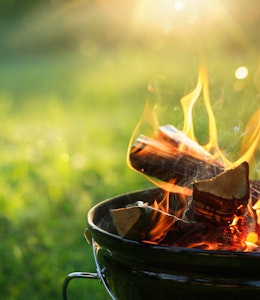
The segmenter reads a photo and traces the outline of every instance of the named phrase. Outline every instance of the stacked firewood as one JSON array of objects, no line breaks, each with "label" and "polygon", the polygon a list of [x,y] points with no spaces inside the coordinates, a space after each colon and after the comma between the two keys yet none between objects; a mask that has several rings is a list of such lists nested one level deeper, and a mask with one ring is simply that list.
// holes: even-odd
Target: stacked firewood
[{"label": "stacked firewood", "polygon": [[119,235],[125,238],[147,243],[175,246],[204,248],[202,249],[246,250],[246,237],[253,227],[257,230],[257,214],[253,208],[259,198],[259,182],[249,182],[249,165],[245,161],[236,168],[225,170],[223,164],[215,159],[199,145],[186,137],[184,133],[168,125],[160,128],[155,138],[149,138],[145,136],[139,136],[132,147],[129,159],[133,168],[147,175],[169,183],[173,180],[175,184],[191,188],[193,192],[191,197],[186,196],[184,203],[181,195],[169,196],[171,200],[181,204],[178,211],[167,210],[161,202],[157,205],[149,205],[143,200],[129,206],[116,209],[110,211],[114,224]]}]

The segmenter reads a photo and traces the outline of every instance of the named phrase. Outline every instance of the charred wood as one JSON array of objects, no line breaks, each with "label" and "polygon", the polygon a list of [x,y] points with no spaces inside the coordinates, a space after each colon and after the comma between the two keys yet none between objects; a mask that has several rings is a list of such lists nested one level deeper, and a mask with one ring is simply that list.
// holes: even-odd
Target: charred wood
[{"label": "charred wood", "polygon": [[208,179],[195,182],[193,185],[193,194],[192,207],[195,216],[200,219],[203,218],[207,219],[215,223],[219,223],[223,222],[226,223],[231,221],[235,216],[245,215],[247,206],[249,200],[250,190],[248,175],[249,175],[249,167],[247,161],[237,167],[226,171],[213,178]]},{"label": "charred wood", "polygon": [[222,172],[224,168],[221,163],[212,158],[211,155],[200,146],[191,140],[187,138],[183,132],[170,125],[159,127],[158,135],[154,138],[150,138],[142,135],[137,139],[132,147],[129,158],[131,164],[134,169],[147,175],[168,182],[175,178],[177,184],[180,184],[188,186],[195,180],[199,180],[213,177]]},{"label": "charred wood", "polygon": [[[158,209],[154,209],[153,207],[149,206],[141,201],[137,201],[136,205],[122,208],[115,209],[111,209],[110,212],[112,219],[118,233],[122,237],[138,241],[146,241],[152,243],[159,243],[166,233],[173,225],[178,219],[178,218],[173,215],[164,212]],[[162,223],[162,226],[158,225]]]}]

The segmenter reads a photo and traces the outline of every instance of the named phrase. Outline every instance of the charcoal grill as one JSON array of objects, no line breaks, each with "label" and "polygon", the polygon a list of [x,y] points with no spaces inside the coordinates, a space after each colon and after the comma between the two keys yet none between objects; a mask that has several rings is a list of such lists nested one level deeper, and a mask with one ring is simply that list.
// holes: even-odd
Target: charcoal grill
[{"label": "charcoal grill", "polygon": [[67,288],[71,279],[78,278],[97,279],[101,281],[113,300],[133,300],[188,299],[210,300],[223,298],[231,300],[252,297],[257,300],[260,295],[260,252],[254,252],[213,251],[187,248],[143,244],[135,241],[122,238],[117,235],[110,215],[109,210],[132,204],[139,200],[151,203],[162,194],[160,189],[154,188],[120,195],[102,202],[93,207],[88,214],[85,236],[92,244],[95,262],[97,267],[97,273],[77,272],[69,274],[66,278],[63,285],[63,299],[67,300]]}]

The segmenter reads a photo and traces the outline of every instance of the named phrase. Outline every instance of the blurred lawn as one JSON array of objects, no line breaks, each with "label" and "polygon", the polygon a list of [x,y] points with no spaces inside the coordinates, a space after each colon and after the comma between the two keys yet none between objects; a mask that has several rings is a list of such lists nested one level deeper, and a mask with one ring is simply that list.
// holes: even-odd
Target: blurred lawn
[{"label": "blurred lawn", "polygon": [[[1,154],[0,174],[1,236],[1,272],[0,279],[2,299],[60,299],[62,282],[68,272],[79,270],[95,271],[91,250],[84,239],[83,234],[86,223],[86,215],[90,207],[99,201],[117,194],[143,187],[144,183],[137,178],[127,169],[125,157],[129,138],[141,112],[143,103],[142,99],[138,99],[134,84],[129,79],[103,72],[104,82],[96,83],[92,77],[92,72],[99,72],[99,65],[91,64],[92,71],[88,71],[89,64],[82,68],[85,58],[69,52],[61,57],[53,55],[30,57],[16,57],[15,60],[7,58],[2,62],[1,75],[2,89],[0,98],[1,106],[1,130],[0,134]],[[75,284],[71,284],[71,299],[81,299],[85,295],[92,299],[105,299],[102,287],[92,282],[84,283],[86,287],[79,287]],[[105,81],[107,77],[111,83],[116,82],[116,89]]]},{"label": "blurred lawn", "polygon": [[[68,53],[61,56],[52,55],[32,57],[5,58],[1,65],[1,130],[0,134],[1,154],[0,174],[1,236],[1,272],[0,279],[2,299],[60,299],[62,282],[68,272],[79,270],[95,271],[91,250],[84,239],[83,234],[86,223],[86,216],[89,208],[97,202],[120,193],[142,188],[145,184],[126,167],[126,151],[129,138],[142,110],[145,87],[141,93],[136,88],[136,79],[130,80],[119,74],[103,70],[101,79],[94,79],[100,71],[100,65],[95,61],[90,64],[74,53]],[[70,289],[71,299],[81,299],[85,296],[92,299],[105,299],[105,293],[100,285],[91,281],[82,287],[72,283]],[[138,93],[143,94],[139,99]]]},{"label": "blurred lawn", "polygon": [[[26,20],[21,23],[12,20],[3,32],[3,43],[0,55],[0,230],[1,237],[0,250],[1,255],[0,274],[1,299],[60,299],[62,283],[66,275],[73,271],[95,271],[91,248],[83,238],[88,210],[96,203],[118,194],[148,187],[150,183],[128,169],[126,162],[126,151],[131,134],[142,112],[147,94],[147,84],[154,75],[160,73],[167,77],[171,87],[171,93],[166,94],[164,98],[176,99],[166,117],[176,126],[181,126],[182,114],[177,103],[181,96],[195,87],[199,61],[195,51],[187,41],[181,45],[175,43],[175,38],[157,35],[139,40],[140,36],[133,37],[131,32],[122,33],[117,25],[104,17],[98,7],[90,5],[84,13],[79,9],[51,15],[41,12],[38,20],[35,12],[33,24]],[[257,93],[251,86],[252,77],[243,82],[244,89],[237,91],[232,88],[235,83],[232,71],[242,63],[247,63],[254,73],[258,67],[254,59],[258,54],[255,48],[243,50],[230,50],[230,40],[219,47],[216,52],[209,52],[210,82],[217,116],[225,120],[219,123],[223,144],[228,144],[231,152],[237,148],[237,138],[241,138],[241,132],[247,119],[256,108]],[[109,299],[103,287],[96,281],[72,281],[69,287],[69,299]],[[205,118],[198,107],[197,130],[200,137],[205,139]],[[228,133],[226,126],[237,129]],[[231,134],[235,135],[234,142],[230,142]],[[245,97],[253,101],[244,103]],[[231,109],[234,117],[229,118]],[[178,36],[178,42],[185,40]],[[104,31],[111,34],[105,37]],[[111,37],[114,28],[116,34]],[[225,72],[220,65],[225,65]]]}]

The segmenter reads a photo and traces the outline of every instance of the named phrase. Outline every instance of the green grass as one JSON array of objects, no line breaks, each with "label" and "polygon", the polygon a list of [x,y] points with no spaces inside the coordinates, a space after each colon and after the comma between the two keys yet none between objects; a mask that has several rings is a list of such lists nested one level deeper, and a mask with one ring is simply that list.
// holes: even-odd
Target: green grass
[{"label": "green grass", "polygon": [[[96,85],[95,80],[89,76],[93,83],[88,83],[88,72],[73,67],[75,56],[69,54],[55,62],[55,57],[18,58],[14,69],[12,60],[5,59],[2,65],[1,76],[4,81],[1,98],[1,126],[0,141],[1,147],[0,182],[1,262],[1,270],[0,281],[3,299],[59,299],[61,295],[61,285],[67,273],[78,270],[95,271],[91,247],[87,245],[83,236],[88,209],[96,203],[114,195],[144,187],[145,183],[139,180],[126,166],[126,151],[131,132],[142,110],[143,99],[132,99],[136,92],[130,93],[134,84],[122,80],[122,89],[120,82],[116,91],[105,81]],[[104,289],[98,283],[92,282],[72,283],[69,291],[72,300],[84,297],[94,299],[106,299]],[[68,60],[67,66],[62,65]]]},{"label": "green grass", "polygon": [[[73,46],[66,47],[68,26],[63,15],[61,25],[58,19],[43,17],[32,28],[29,23],[20,27],[14,22],[11,32],[5,32],[3,50],[0,54],[0,250],[1,255],[0,274],[1,299],[60,299],[63,280],[68,273],[75,271],[95,272],[92,250],[83,237],[88,210],[96,203],[119,194],[152,186],[146,180],[128,169],[126,162],[126,151],[131,134],[142,113],[147,93],[147,86],[151,78],[162,75],[166,93],[162,94],[162,104],[165,108],[162,124],[169,122],[178,127],[182,126],[182,113],[180,109],[179,100],[185,93],[191,91],[196,84],[199,59],[195,50],[187,43],[176,46],[175,40],[168,36],[163,36],[165,47],[161,49],[154,47],[159,35],[145,35],[143,40],[117,28],[114,40],[105,40],[104,24],[114,28],[112,23],[93,10],[83,12],[88,16],[93,14],[92,22],[100,26],[86,26],[85,36],[92,32],[98,46],[96,52],[89,56],[83,53],[78,46],[85,27],[78,25],[69,32],[69,37],[73,37]],[[212,100],[218,123],[221,143],[231,154],[237,150],[246,121],[258,105],[257,91],[252,87],[252,77],[244,82],[245,88],[238,92],[233,89],[233,70],[241,64],[246,63],[251,67],[252,75],[256,70],[254,58],[257,54],[254,48],[250,53],[240,52],[235,55],[225,47],[219,46],[217,53],[209,51],[209,71]],[[96,281],[74,280],[69,287],[69,299],[109,299],[103,287]],[[201,141],[207,141],[207,120],[200,103],[196,111],[196,130]],[[184,41],[179,36],[177,42]],[[47,43],[49,37],[51,45]]]}]

